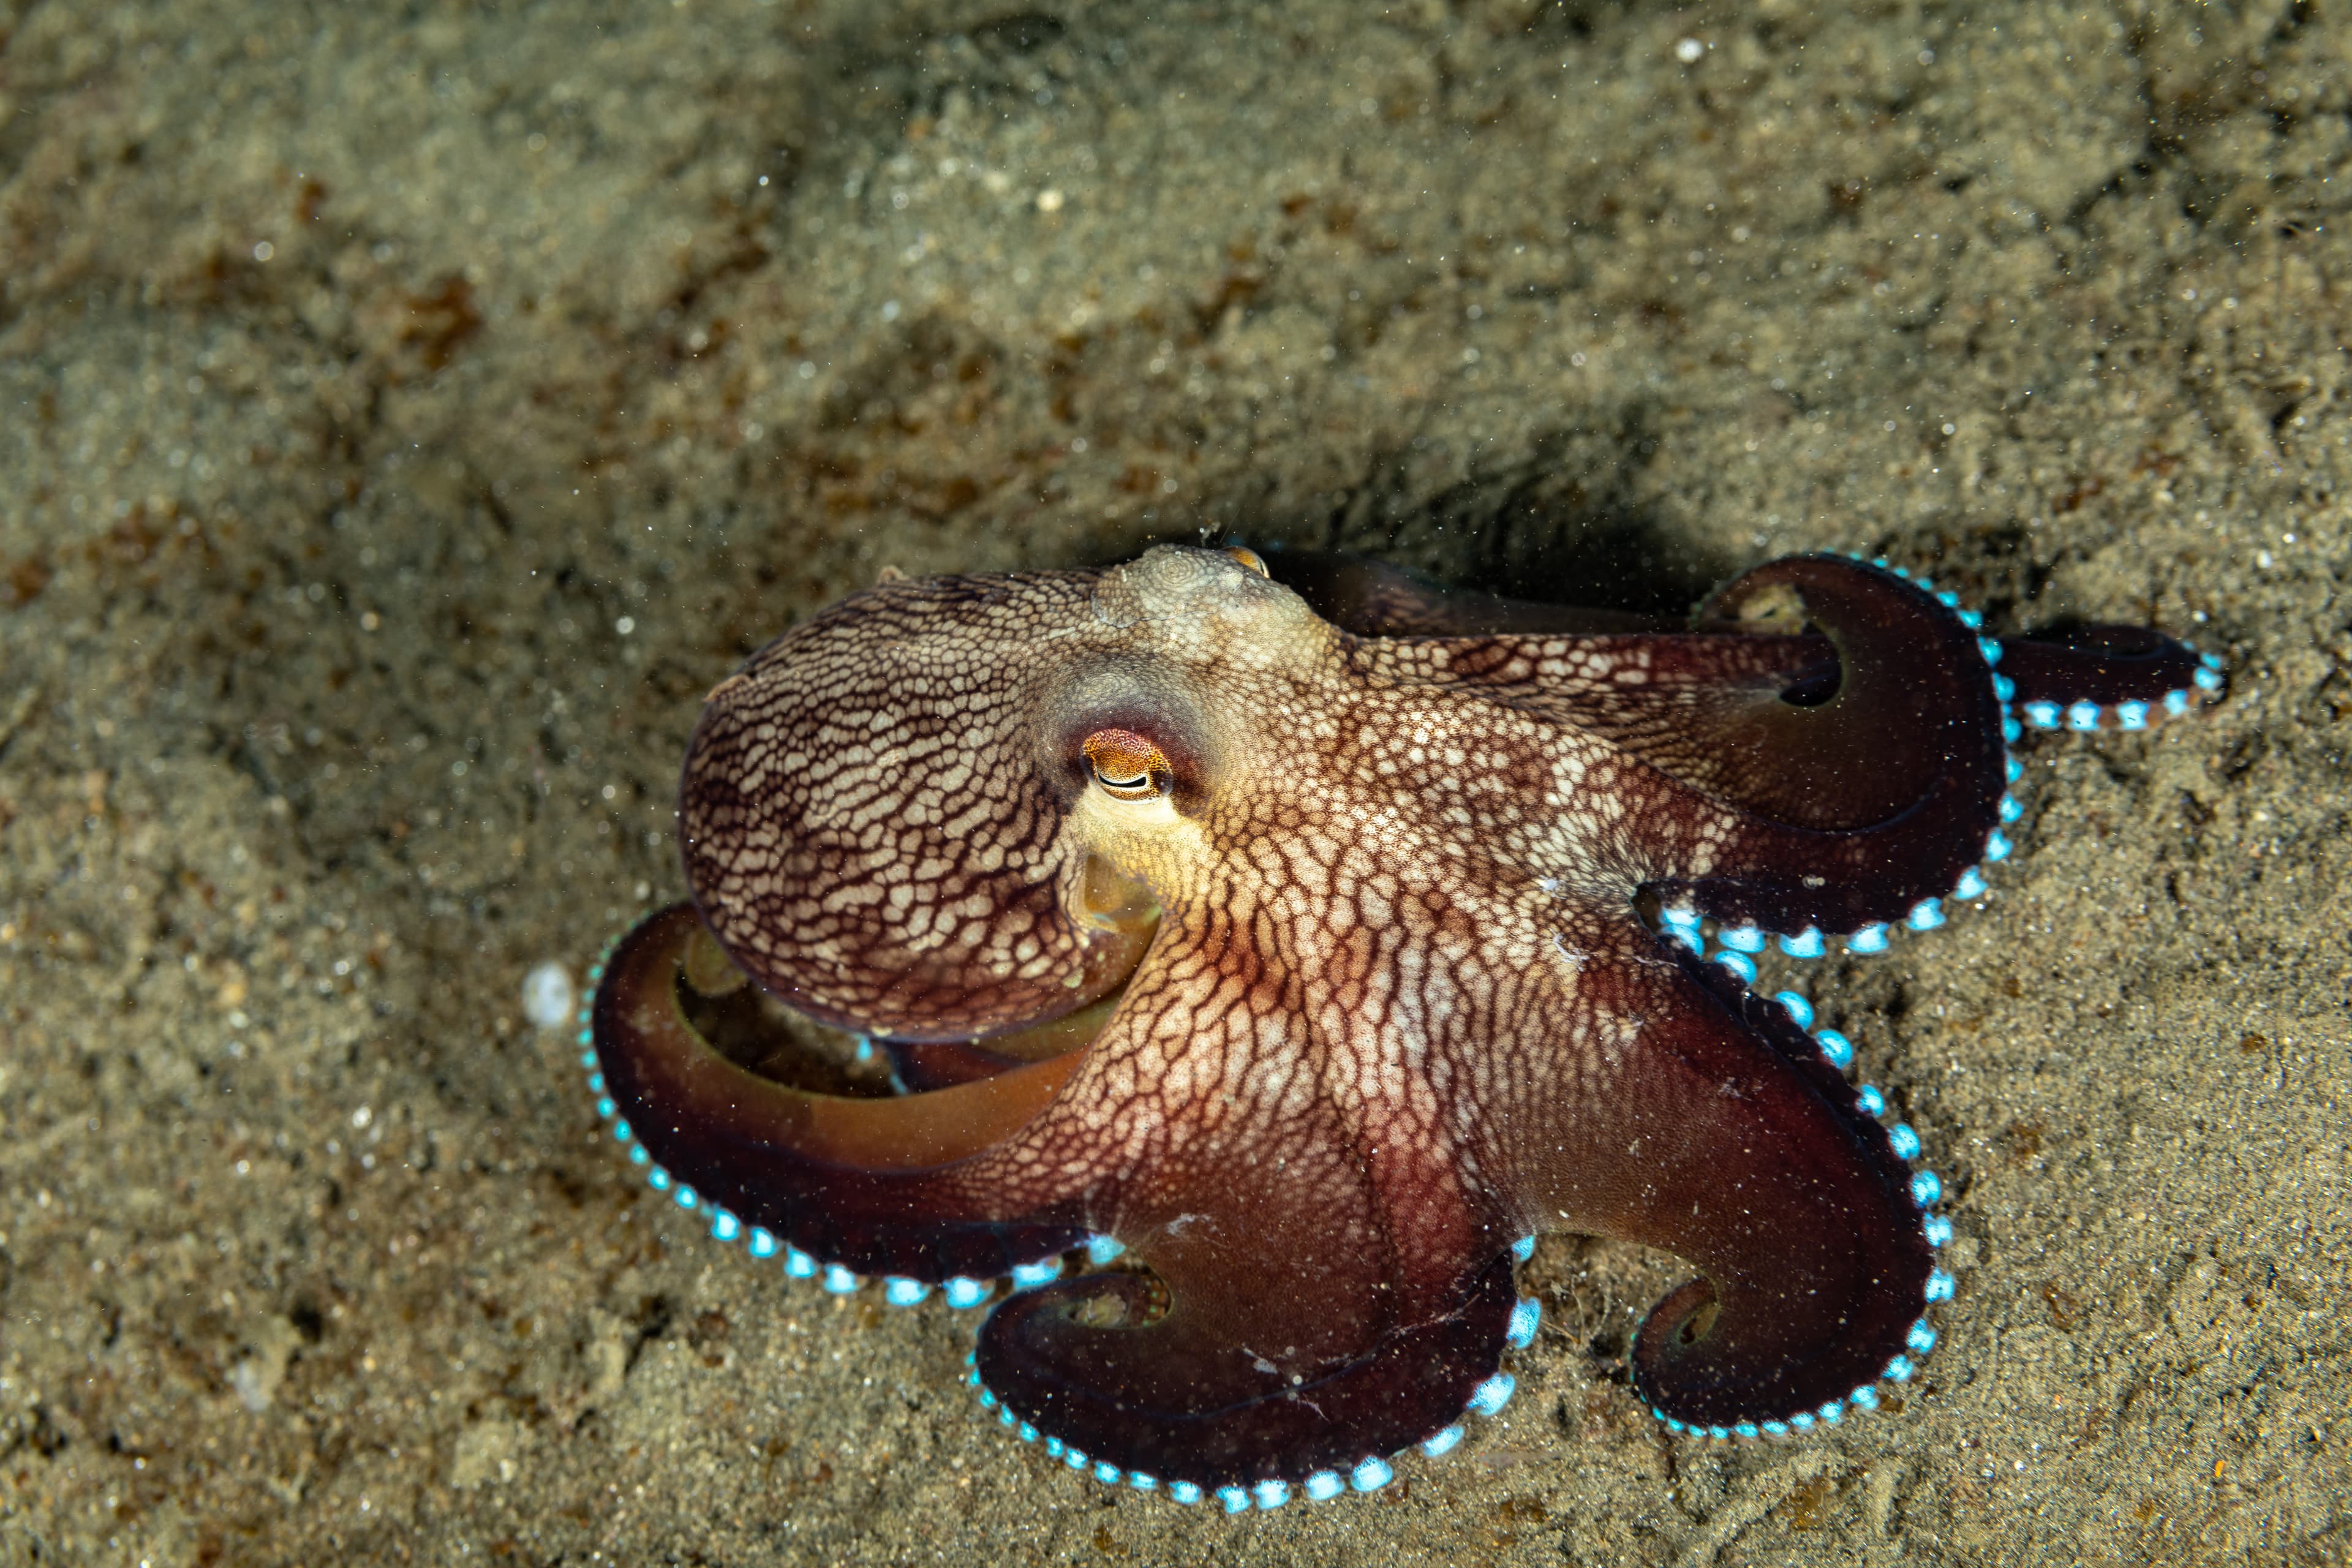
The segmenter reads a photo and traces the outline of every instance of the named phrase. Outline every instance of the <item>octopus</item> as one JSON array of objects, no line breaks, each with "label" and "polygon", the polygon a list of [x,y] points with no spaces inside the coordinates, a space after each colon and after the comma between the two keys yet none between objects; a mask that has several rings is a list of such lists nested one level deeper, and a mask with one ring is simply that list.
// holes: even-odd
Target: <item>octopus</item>
[{"label": "octopus", "polygon": [[[1673,1433],[1720,1439],[1794,1436],[1873,1407],[1936,1343],[1931,1305],[1952,1295],[1940,1184],[1885,1095],[1846,1076],[1853,1047],[1795,992],[1760,993],[1756,956],[1875,951],[1981,893],[2018,812],[2011,747],[2028,730],[2140,730],[2220,690],[2219,662],[2152,630],[2091,626],[2057,637],[1990,637],[1953,596],[1887,565],[1822,553],[1770,561],[1719,588],[1683,627],[1441,590],[1393,566],[1165,546],[1111,569],[891,580],[830,606],[770,644],[706,699],[677,805],[688,900],[649,916],[605,953],[582,1036],[592,1086],[630,1159],[717,1236],[842,1291],[878,1276],[889,1301],[991,1305],[968,1365],[981,1404],[1015,1433],[1108,1483],[1234,1510],[1380,1488],[1409,1448],[1440,1454],[1512,1394],[1505,1356],[1532,1342],[1540,1310],[1515,1284],[1537,1234],[1561,1231],[1663,1248],[1696,1271],[1651,1310],[1629,1351],[1631,1393]],[[787,1020],[842,1031],[890,1069],[881,1093],[762,1068]]]}]

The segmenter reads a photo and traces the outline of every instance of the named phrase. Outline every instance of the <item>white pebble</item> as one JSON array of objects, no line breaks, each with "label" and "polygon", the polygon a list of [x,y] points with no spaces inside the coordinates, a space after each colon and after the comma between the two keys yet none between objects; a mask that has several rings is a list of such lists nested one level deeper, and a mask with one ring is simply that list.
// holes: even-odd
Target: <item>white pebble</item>
[{"label": "white pebble", "polygon": [[551,961],[536,965],[525,977],[522,987],[523,1012],[534,1026],[542,1030],[561,1030],[572,1025],[577,997],[572,978],[563,964]]}]

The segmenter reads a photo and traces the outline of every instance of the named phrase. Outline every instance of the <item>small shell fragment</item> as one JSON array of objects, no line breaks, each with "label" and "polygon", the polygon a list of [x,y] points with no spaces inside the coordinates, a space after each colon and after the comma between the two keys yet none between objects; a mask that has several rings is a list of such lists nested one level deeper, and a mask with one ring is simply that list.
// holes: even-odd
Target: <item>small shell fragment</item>
[{"label": "small shell fragment", "polygon": [[566,968],[560,962],[549,961],[531,968],[522,983],[522,1000],[525,1015],[537,1029],[551,1031],[564,1029],[571,1025],[577,998],[573,982]]}]

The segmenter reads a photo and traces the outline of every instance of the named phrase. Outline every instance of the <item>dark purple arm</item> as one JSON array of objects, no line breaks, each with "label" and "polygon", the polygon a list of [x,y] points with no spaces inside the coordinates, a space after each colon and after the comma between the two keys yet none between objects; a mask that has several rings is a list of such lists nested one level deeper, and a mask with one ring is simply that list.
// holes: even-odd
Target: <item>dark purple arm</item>
[{"label": "dark purple arm", "polygon": [[1513,636],[1359,642],[1352,652],[1367,674],[1441,683],[1605,739],[1659,775],[1653,787],[1629,792],[1649,804],[1636,837],[1656,854],[1642,878],[1667,906],[1770,933],[1844,932],[1934,914],[1921,906],[1964,889],[1981,861],[1999,858],[2010,739],[2029,728],[2135,728],[2200,700],[2221,684],[2212,662],[2156,632],[2096,626],[2061,639],[1984,637],[1957,609],[1895,573],[1836,555],[1776,560],[1735,580],[1700,609],[1701,632],[1546,638]]},{"label": "dark purple arm", "polygon": [[1004,1409],[1097,1461],[1208,1489],[1275,1481],[1297,1485],[1320,1471],[1343,1479],[1366,1459],[1382,1459],[1459,1420],[1480,1384],[1496,1373],[1515,1299],[1507,1234],[1475,1221],[1460,1206],[1455,1172],[1433,1164],[1412,1179],[1393,1168],[1417,1158],[1410,1150],[1368,1158],[1345,1137],[1331,1105],[1319,1103],[1241,1135],[1190,1139],[1172,1158],[1122,1173],[1118,1233],[1147,1272],[1097,1273],[1013,1297],[982,1328],[977,1371]]},{"label": "dark purple arm", "polygon": [[1081,1059],[1074,1053],[943,1090],[886,1100],[812,1094],[755,1075],[728,1060],[697,1032],[680,1005],[681,966],[702,925],[690,906],[677,905],[650,918],[629,933],[610,956],[593,1005],[593,1040],[604,1088],[619,1121],[673,1184],[690,1192],[698,1209],[724,1212],[824,1263],[838,1263],[856,1271],[936,1281],[960,1277],[985,1280],[1077,1245],[1087,1233],[1066,1214],[1026,1212],[1018,1190],[975,1197],[958,1170],[1019,1132],[1053,1100]]},{"label": "dark purple arm", "polygon": [[2224,687],[2221,661],[2150,628],[2095,624],[2059,634],[2002,637],[1997,672],[2008,680],[2011,710],[2034,728],[2139,728],[2161,714],[2176,714],[2221,693]]},{"label": "dark purple arm", "polygon": [[1500,1169],[1544,1226],[1631,1240],[1675,1253],[1700,1273],[1654,1308],[1633,1346],[1636,1388],[1663,1416],[1706,1428],[1790,1420],[1870,1386],[1912,1342],[1929,1300],[1932,1255],[1910,1169],[1850,1085],[1778,1003],[1748,994],[1727,971],[1596,910],[1569,931],[1566,945],[1581,953],[1569,1010],[1593,1021],[1545,1054],[1555,1074],[1517,1113]]}]

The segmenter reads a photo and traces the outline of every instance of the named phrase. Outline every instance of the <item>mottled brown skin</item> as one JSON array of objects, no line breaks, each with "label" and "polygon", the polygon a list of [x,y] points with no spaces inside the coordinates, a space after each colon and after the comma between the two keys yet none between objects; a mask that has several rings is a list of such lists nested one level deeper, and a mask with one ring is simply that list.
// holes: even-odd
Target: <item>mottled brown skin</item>
[{"label": "mottled brown skin", "polygon": [[[1637,910],[1661,899],[1774,931],[1850,931],[1947,892],[1981,851],[2003,788],[2000,710],[1972,633],[1919,590],[1859,563],[1812,556],[1759,568],[1709,604],[1700,634],[1554,633],[1519,606],[1456,636],[1357,636],[1234,554],[1165,547],[1108,571],[887,583],[793,629],[710,694],[685,772],[679,820],[695,908],[656,916],[616,953],[597,1003],[596,1037],[610,1089],[649,1151],[705,1198],[831,1262],[923,1279],[990,1275],[1107,1233],[1139,1265],[1013,1296],[982,1328],[979,1369],[1007,1409],[1100,1460],[1203,1487],[1301,1477],[1399,1449],[1448,1423],[1500,1358],[1515,1237],[1553,1229],[1633,1239],[1674,1251],[1701,1273],[1654,1313],[1635,1351],[1642,1395],[1663,1413],[1700,1425],[1782,1418],[1873,1381],[1920,1313],[1930,1254],[1888,1137],[1785,1014],[1658,934]],[[677,971],[699,924],[772,996],[814,1017],[922,1048],[950,1088],[880,1101],[834,1100],[761,1080],[718,1058],[683,1020]],[[1090,1041],[993,1051],[991,1042],[1115,994]],[[1403,611],[1444,631],[1443,607],[1384,579],[1351,616],[1369,631]]]}]

